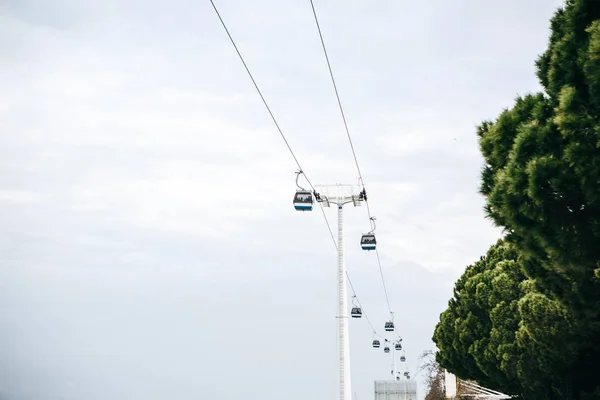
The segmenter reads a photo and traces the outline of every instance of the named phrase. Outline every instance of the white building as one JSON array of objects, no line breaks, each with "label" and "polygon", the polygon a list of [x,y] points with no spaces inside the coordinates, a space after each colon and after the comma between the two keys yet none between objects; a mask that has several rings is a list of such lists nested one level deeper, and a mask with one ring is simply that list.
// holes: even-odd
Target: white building
[{"label": "white building", "polygon": [[417,382],[413,379],[401,379],[394,381],[395,380],[375,381],[374,383],[375,395],[374,400],[417,400]]}]

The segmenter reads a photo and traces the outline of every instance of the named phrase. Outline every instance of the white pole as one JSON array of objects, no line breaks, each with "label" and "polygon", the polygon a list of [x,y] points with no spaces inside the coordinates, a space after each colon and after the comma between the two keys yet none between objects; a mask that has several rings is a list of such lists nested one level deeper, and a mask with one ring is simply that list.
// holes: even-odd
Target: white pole
[{"label": "white pole", "polygon": [[338,292],[338,303],[339,307],[338,311],[339,345],[339,354],[340,360],[339,373],[340,395],[339,400],[351,400],[351,385],[350,366],[349,351],[348,328],[347,302],[346,293],[346,274],[344,258],[343,212],[343,199],[338,199]]},{"label": "white pole", "polygon": [[397,379],[397,371],[396,362],[395,347],[395,343],[392,342],[392,349],[393,367],[393,380],[396,381]]}]

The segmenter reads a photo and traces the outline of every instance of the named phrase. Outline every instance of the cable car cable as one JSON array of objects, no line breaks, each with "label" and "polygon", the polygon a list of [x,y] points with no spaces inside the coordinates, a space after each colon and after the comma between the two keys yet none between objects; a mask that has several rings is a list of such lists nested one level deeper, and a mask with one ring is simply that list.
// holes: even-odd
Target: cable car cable
[{"label": "cable car cable", "polygon": [[[209,0],[227,35],[262,101],[269,114],[299,169],[303,171],[301,164],[293,151],[283,132],[253,76],[227,27],[216,6],[213,0]],[[326,58],[341,112],[348,137],[350,143],[361,182],[364,190],[364,184],[355,152],[337,89],[334,76],[331,68],[315,10],[311,0],[313,11],[321,39]],[[346,271],[346,277],[359,306],[361,307],[362,313],[375,334],[379,335],[365,312],[357,296],[349,276]],[[338,248],[331,226],[321,204],[319,204],[332,240],[336,249]],[[304,172],[304,177],[314,192],[315,189],[306,174]],[[370,217],[370,210],[366,200],[368,212]],[[387,290],[386,292],[386,300],[387,298]],[[388,301],[388,309],[389,307],[389,299]]]},{"label": "cable car cable", "polygon": [[383,273],[379,254],[377,248],[375,251],[379,269],[383,287],[384,292],[389,312],[392,314],[392,309],[391,309],[388,295],[384,277]]},{"label": "cable car cable", "polygon": [[[279,125],[263,95],[256,82],[245,61],[238,48],[225,23],[220,14],[213,0],[209,0],[215,12],[227,34],[251,80],[262,101],[271,117],[275,125],[297,165],[300,170],[303,170],[298,160]],[[314,187],[306,175],[304,175],[311,188],[314,190]]]},{"label": "cable car cable", "polygon": [[[357,158],[354,146],[351,137],[337,86],[327,51],[313,0],[309,0],[310,2],[315,22],[323,50],[326,61],[333,86],[336,97],[347,135],[353,155],[363,190],[365,190],[364,182]],[[382,268],[380,258],[376,247],[377,260],[384,291],[389,312],[392,313]],[[368,202],[365,198],[365,202],[367,206],[368,215],[371,223],[373,219]]]},{"label": "cable car cable", "polygon": [[362,311],[362,315],[366,320],[371,328],[374,334],[379,335],[371,322],[362,305],[357,295],[356,294],[354,287],[348,274],[348,272],[346,272],[346,276],[353,295],[355,298],[359,307],[360,307]]},{"label": "cable car cable", "polygon": [[[365,190],[364,181],[357,158],[355,149],[351,137],[337,86],[329,58],[319,22],[313,0],[310,0],[312,10],[324,54],[331,79],[338,104],[344,125],[357,169],[363,190]],[[393,314],[390,304],[382,268],[379,254],[377,248],[375,248],[377,257],[378,266],[388,309],[388,310],[392,316]],[[368,214],[370,221],[373,220],[368,202],[365,198]]]},{"label": "cable car cable", "polygon": [[[227,27],[216,6],[213,0],[209,0],[226,33],[229,38],[254,86],[276,127],[298,167],[301,170],[303,170],[299,161],[292,149],[284,134],[275,117],[261,91],[252,74]],[[329,222],[322,205],[319,203],[320,208],[324,218],[331,237],[336,247],[338,247]],[[315,189],[306,174],[304,174],[305,179],[313,190],[314,191]]]},{"label": "cable car cable", "polygon": [[[364,183],[353,143],[351,137],[349,129],[337,86],[329,58],[324,40],[317,15],[313,0],[310,0],[311,7],[321,43],[331,79],[342,118],[352,152],[363,190],[365,190]],[[365,200],[369,217],[371,219],[371,213],[368,201]]]},{"label": "cable car cable", "polygon": [[[358,305],[361,309],[362,311],[362,315],[366,320],[371,328],[374,334],[378,336],[381,336],[377,331],[366,313],[356,293],[356,291],[353,285],[350,277],[347,271],[346,270],[346,275],[352,294],[356,300],[356,301]],[[336,249],[337,251],[338,247],[332,233],[332,238]]]}]

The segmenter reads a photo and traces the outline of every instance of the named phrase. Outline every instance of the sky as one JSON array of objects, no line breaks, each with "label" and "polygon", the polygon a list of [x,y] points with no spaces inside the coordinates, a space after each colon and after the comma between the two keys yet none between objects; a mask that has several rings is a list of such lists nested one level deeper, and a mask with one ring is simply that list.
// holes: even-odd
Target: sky
[{"label": "sky", "polygon": [[[336,311],[336,252],[320,210],[304,214],[293,210],[295,164],[230,43],[209,1],[71,0],[3,0],[0,9],[0,400],[72,400],[247,399],[329,400],[337,397]],[[519,95],[539,90],[533,62],[546,47],[550,17],[562,1],[400,0],[315,0],[316,7],[374,216],[381,263],[395,322],[414,377],[420,352],[434,348],[431,339],[435,324],[451,296],[454,280],[502,235],[483,213],[484,200],[478,193],[481,159],[475,132],[478,123],[495,117]],[[337,105],[308,0],[214,0],[308,178],[315,184],[358,183],[358,175]],[[360,234],[370,230],[366,207],[345,207],[346,266],[359,300],[379,334],[389,316],[375,254],[359,249]],[[364,318],[349,321],[352,377],[356,400],[372,399],[374,380],[389,378],[391,357],[371,347],[372,329]],[[336,234],[336,209],[325,209]]]}]

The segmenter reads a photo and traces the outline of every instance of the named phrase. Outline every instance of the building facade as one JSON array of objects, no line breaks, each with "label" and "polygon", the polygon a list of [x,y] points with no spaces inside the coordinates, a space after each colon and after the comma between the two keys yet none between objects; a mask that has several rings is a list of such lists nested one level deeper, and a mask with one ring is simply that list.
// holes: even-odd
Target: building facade
[{"label": "building facade", "polygon": [[396,381],[392,380],[376,381],[374,383],[374,389],[375,395],[374,400],[417,400],[417,382],[413,379],[401,379]]}]

